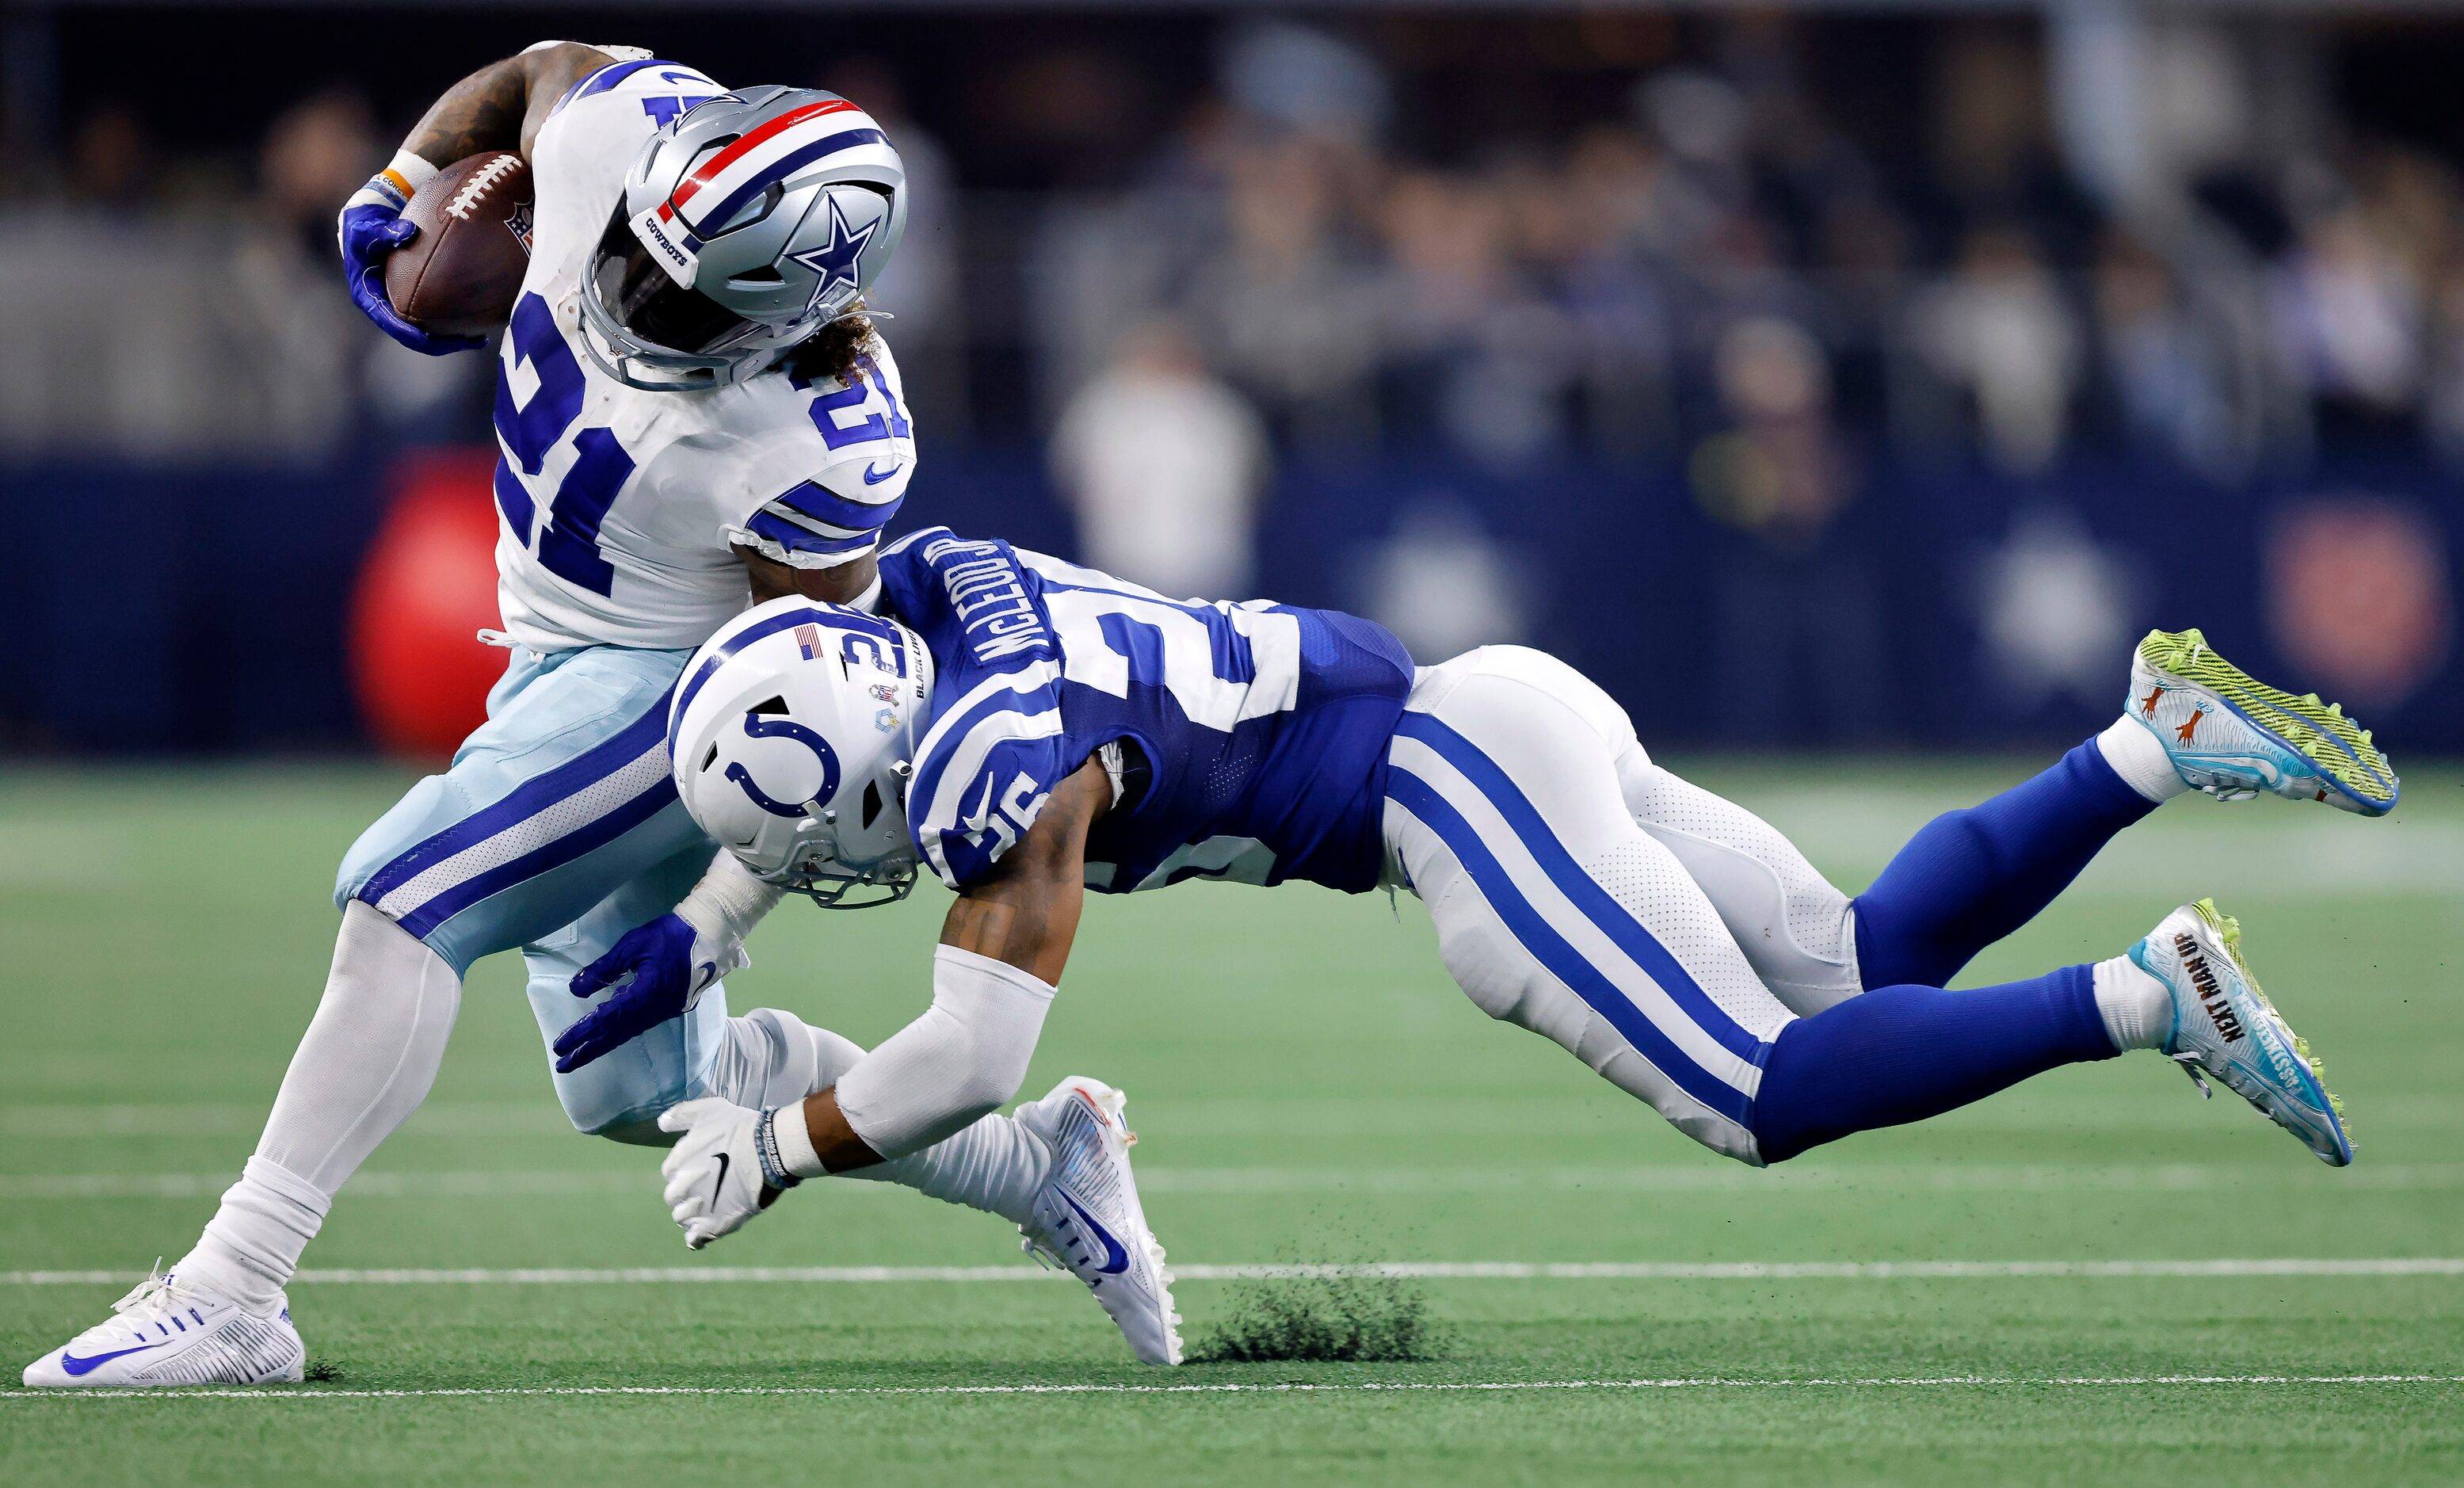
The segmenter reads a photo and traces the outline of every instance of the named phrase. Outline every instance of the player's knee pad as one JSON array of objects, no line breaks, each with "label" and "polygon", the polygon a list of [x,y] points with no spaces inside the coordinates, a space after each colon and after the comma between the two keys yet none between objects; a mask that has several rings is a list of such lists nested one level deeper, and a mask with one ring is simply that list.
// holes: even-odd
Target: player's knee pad
[{"label": "player's knee pad", "polygon": [[[734,1039],[721,988],[714,988],[682,1017],[657,1026],[578,1070],[551,1075],[559,1102],[576,1131],[637,1145],[668,1147],[673,1138],[655,1129],[656,1118],[672,1105],[711,1092],[710,1080]],[[535,978],[532,989],[533,1005],[548,1002],[567,1024],[589,1006],[557,983],[542,987],[547,978]],[[551,1038],[563,1026],[542,1014],[541,1030]]]},{"label": "player's knee pad", "polygon": [[1455,879],[1430,905],[1443,964],[1469,999],[1490,1018],[1540,1034],[1579,1056],[1585,1032],[1594,1018],[1588,1005],[1537,964],[1506,925],[1489,909],[1466,876]]},{"label": "player's knee pad", "polygon": [[1712,904],[1762,982],[1796,1016],[1810,1016],[1862,991],[1854,948],[1851,901],[1824,883],[1815,891],[1793,891],[1776,867],[1747,850],[1647,822],[1644,829],[1674,857]]},{"label": "player's knee pad", "polygon": [[657,1133],[656,1119],[665,1103],[645,1103],[608,1079],[587,1080],[559,1074],[554,1081],[559,1103],[573,1128],[580,1134],[603,1137],[631,1145],[661,1146],[673,1140]]}]

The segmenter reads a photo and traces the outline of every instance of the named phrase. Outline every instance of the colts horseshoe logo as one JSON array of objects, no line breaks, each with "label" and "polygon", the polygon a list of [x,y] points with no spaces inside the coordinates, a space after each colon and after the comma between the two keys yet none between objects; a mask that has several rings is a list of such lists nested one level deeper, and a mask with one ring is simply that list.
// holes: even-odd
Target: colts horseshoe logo
[{"label": "colts horseshoe logo", "polygon": [[[753,738],[780,737],[795,740],[810,749],[822,765],[822,780],[809,799],[825,802],[835,796],[841,780],[841,764],[827,741],[814,730],[785,718],[771,719],[749,713],[744,718],[744,732]],[[806,814],[803,802],[785,803],[775,799],[762,791],[741,762],[731,762],[724,775],[741,789],[755,804],[767,813],[783,818],[802,818]]]}]

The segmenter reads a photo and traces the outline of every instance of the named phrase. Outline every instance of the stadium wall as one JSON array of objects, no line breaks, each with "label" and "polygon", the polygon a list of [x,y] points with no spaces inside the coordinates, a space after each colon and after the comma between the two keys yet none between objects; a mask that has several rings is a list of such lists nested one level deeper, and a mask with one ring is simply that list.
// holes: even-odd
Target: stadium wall
[{"label": "stadium wall", "polygon": [[[1971,749],[2065,742],[2110,718],[2125,648],[2146,625],[2199,625],[2250,669],[2345,699],[2403,755],[2464,753],[2464,660],[2453,641],[2464,514],[2452,475],[2418,459],[2396,459],[2262,476],[2236,491],[2143,466],[2083,464],[2024,481],[1969,468],[1868,469],[1843,511],[1816,533],[1758,527],[1704,500],[1699,470],[1572,464],[1497,470],[1448,461],[1288,465],[1279,474],[1261,523],[1257,591],[1294,602],[1362,608],[1442,604],[1451,583],[1506,588],[1470,610],[1579,665],[1628,704],[1647,742],[1686,747]],[[68,462],[0,469],[0,745],[16,754],[224,755],[349,752],[369,747],[345,652],[349,597],[398,475],[397,457],[362,454],[318,469],[161,468]],[[909,509],[916,517],[1069,554],[1073,535],[1034,450],[980,449],[930,461]]]}]

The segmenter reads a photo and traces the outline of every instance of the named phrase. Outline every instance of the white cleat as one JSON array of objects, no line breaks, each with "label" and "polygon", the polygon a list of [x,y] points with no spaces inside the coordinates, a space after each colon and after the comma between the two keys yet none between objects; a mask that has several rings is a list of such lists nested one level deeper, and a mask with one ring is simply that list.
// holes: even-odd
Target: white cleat
[{"label": "white cleat", "polygon": [[242,1386],[301,1382],[305,1351],[284,1300],[272,1315],[260,1315],[202,1286],[187,1283],[159,1270],[114,1304],[115,1316],[28,1366],[21,1376],[26,1388],[112,1389],[210,1385]]},{"label": "white cleat", "polygon": [[1088,1285],[1143,1363],[1177,1366],[1183,1356],[1164,1251],[1147,1226],[1128,1154],[1135,1136],[1125,1127],[1125,1094],[1090,1078],[1069,1077],[1043,1099],[1016,1110],[1015,1119],[1048,1144],[1054,1157],[1049,1174],[1032,1201],[1034,1222],[1021,1227],[1025,1251],[1060,1264]]},{"label": "white cleat", "polygon": [[2206,899],[2175,910],[2128,952],[2132,961],[2171,989],[2176,1023],[2163,1052],[2185,1066],[2204,1096],[2210,1093],[2201,1072],[2215,1076],[2332,1167],[2350,1165],[2354,1152],[2343,1127],[2341,1102],[2324,1088],[2320,1066],[2259,988],[2240,953],[2238,923]]}]

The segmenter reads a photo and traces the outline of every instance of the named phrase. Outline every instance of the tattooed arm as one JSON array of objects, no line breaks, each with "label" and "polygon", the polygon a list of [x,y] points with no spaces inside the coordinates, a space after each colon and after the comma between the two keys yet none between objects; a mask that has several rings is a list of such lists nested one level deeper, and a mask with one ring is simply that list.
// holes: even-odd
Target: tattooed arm
[{"label": "tattooed arm", "polygon": [[615,60],[604,53],[580,43],[561,42],[489,64],[459,81],[436,101],[403,143],[406,150],[439,167],[488,150],[517,149],[527,158],[538,132],[555,103],[574,83]]}]

